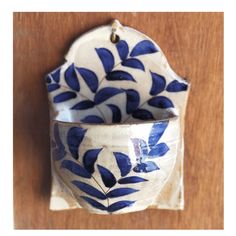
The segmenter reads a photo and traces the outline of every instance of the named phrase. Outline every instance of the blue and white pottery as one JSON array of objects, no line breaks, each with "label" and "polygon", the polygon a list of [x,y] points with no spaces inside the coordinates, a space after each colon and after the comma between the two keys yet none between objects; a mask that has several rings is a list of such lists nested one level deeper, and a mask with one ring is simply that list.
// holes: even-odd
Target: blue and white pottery
[{"label": "blue and white pottery", "polygon": [[[83,35],[74,42],[65,58],[65,63],[46,76],[46,81],[50,104],[51,124],[51,152],[53,184],[52,188],[51,209],[64,209],[82,207],[93,213],[102,214],[117,214],[143,210],[155,203],[173,172],[179,157],[183,155],[183,129],[182,120],[186,105],[188,89],[188,83],[173,72],[160,48],[151,39],[134,29],[122,26],[117,20],[112,25],[102,26]],[[111,41],[111,31],[119,38],[115,43]]]}]

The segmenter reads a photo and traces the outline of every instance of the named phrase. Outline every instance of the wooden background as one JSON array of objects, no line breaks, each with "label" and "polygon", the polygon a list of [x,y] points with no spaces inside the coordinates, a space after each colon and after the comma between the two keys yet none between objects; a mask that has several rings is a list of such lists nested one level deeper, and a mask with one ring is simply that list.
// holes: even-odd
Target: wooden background
[{"label": "wooden background", "polygon": [[[14,13],[14,214],[15,228],[20,229],[223,229],[223,223],[223,13]],[[124,215],[104,216],[92,215],[83,210],[77,210],[54,212],[48,210],[50,189],[49,122],[49,117],[46,91],[43,78],[45,74],[49,72],[63,62],[63,57],[70,45],[78,36],[96,26],[109,23],[114,18],[119,19],[123,25],[131,26],[145,33],[157,42],[166,55],[173,69],[191,82],[191,89],[186,117],[185,148],[185,211],[149,210]]]}]

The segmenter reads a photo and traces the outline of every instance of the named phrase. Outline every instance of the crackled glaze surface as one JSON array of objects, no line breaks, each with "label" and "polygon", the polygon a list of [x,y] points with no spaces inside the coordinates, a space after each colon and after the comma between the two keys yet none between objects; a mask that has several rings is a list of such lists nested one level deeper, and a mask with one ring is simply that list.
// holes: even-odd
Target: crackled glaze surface
[{"label": "crackled glaze surface", "polygon": [[54,122],[53,127],[52,152],[53,164],[56,172],[69,187],[75,197],[81,205],[96,213],[110,213],[135,211],[144,209],[150,205],[159,193],[174,166],[179,142],[179,121],[175,117],[174,119],[161,121],[154,123],[127,125],[103,126],[79,125]]},{"label": "crackled glaze surface", "polygon": [[[142,210],[154,203],[171,173],[177,160],[178,150],[182,150],[182,134],[180,122],[180,118],[185,106],[187,96],[188,84],[173,72],[160,48],[148,37],[130,28],[122,26],[116,23],[116,33],[120,39],[116,44],[110,42],[111,26],[100,27],[82,36],[74,42],[66,57],[66,63],[47,75],[46,82],[51,106],[52,158],[53,178],[61,181],[61,189],[67,188],[68,193],[63,195],[63,199],[69,203],[73,198],[76,207],[82,206],[95,213],[121,213]],[[55,198],[56,193],[52,193]]]}]

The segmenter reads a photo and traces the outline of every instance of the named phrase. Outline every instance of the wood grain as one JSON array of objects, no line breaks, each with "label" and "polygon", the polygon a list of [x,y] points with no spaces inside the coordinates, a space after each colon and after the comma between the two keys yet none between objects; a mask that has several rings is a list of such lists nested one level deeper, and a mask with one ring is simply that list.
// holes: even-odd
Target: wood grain
[{"label": "wood grain", "polygon": [[[14,173],[14,214],[15,228],[20,229],[223,229],[223,223],[223,13],[14,13]],[[157,42],[166,55],[173,69],[192,83],[186,117],[185,146],[185,211],[150,210],[123,215],[105,216],[92,215],[83,210],[76,210],[56,212],[49,211],[50,177],[49,134],[49,115],[46,91],[43,78],[45,74],[59,65],[63,62],[63,57],[70,45],[78,36],[96,26],[109,23],[113,18],[119,19],[123,25],[131,26],[145,33]]]}]

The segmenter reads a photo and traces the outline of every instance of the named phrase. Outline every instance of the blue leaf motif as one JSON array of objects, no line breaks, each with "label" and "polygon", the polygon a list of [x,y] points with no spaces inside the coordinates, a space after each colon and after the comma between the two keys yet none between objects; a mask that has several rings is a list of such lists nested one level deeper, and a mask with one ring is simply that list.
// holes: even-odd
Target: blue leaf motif
[{"label": "blue leaf motif", "polygon": [[156,73],[154,73],[150,71],[152,79],[152,86],[150,91],[150,95],[156,95],[160,93],[164,90],[166,85],[166,81],[164,77]]},{"label": "blue leaf motif", "polygon": [[124,60],[121,64],[124,66],[136,69],[141,69],[139,70],[145,71],[145,68],[142,62],[139,60],[135,58],[132,58]]},{"label": "blue leaf motif", "polygon": [[140,138],[139,143],[141,149],[141,153],[144,157],[145,156],[148,154],[148,149],[146,141],[142,139],[141,140]]},{"label": "blue leaf motif", "polygon": [[54,126],[54,131],[53,129],[54,133],[54,139],[56,143],[57,146],[61,149],[65,149],[65,147],[61,140],[59,131],[59,127],[58,123],[55,123]]},{"label": "blue leaf motif", "polygon": [[49,84],[47,87],[48,92],[52,92],[58,89],[59,87],[60,89],[60,85],[58,84]]},{"label": "blue leaf motif", "polygon": [[94,174],[94,164],[96,161],[98,156],[102,149],[102,148],[98,149],[91,149],[86,151],[83,157],[83,163],[84,167],[88,172],[92,174],[93,172]]},{"label": "blue leaf motif", "polygon": [[84,80],[87,85],[92,92],[95,93],[98,87],[98,79],[96,74],[92,71],[88,69],[84,68],[76,68],[79,73]]},{"label": "blue leaf motif", "polygon": [[130,171],[132,166],[130,159],[126,154],[119,152],[113,152],[114,155],[116,159],[117,164],[120,170],[121,174],[122,177],[127,175]]},{"label": "blue leaf motif", "polygon": [[179,81],[175,80],[171,82],[170,82],[167,87],[166,90],[169,92],[175,92],[186,91],[188,89],[188,85],[185,83],[180,83]]},{"label": "blue leaf motif", "polygon": [[76,93],[69,91],[65,92],[64,92],[57,95],[53,98],[53,102],[56,103],[60,103],[68,100],[73,99],[77,97]]},{"label": "blue leaf motif", "polygon": [[131,176],[123,178],[122,178],[118,180],[118,183],[121,184],[127,184],[138,183],[147,181],[149,180],[136,176]]},{"label": "blue leaf motif", "polygon": [[68,160],[63,160],[61,164],[61,168],[64,168],[68,170],[74,174],[84,178],[91,178],[91,174],[84,168],[80,165],[72,161]]},{"label": "blue leaf motif", "polygon": [[70,151],[72,155],[72,157],[76,159],[77,160],[79,156],[78,155],[79,151],[79,147],[82,141],[87,130],[79,127],[72,127],[68,132],[67,137],[67,141],[69,148]]},{"label": "blue leaf motif", "polygon": [[59,68],[57,69],[51,73],[51,76],[56,83],[59,83],[60,79],[60,74],[61,68]]},{"label": "blue leaf motif", "polygon": [[141,55],[154,53],[159,51],[158,50],[156,47],[151,41],[147,40],[144,40],[136,44],[132,51],[131,52],[130,56],[133,57],[139,56]]},{"label": "blue leaf motif", "polygon": [[132,114],[133,117],[137,119],[144,120],[154,120],[154,118],[151,112],[145,109],[139,109],[135,110]]},{"label": "blue leaf motif", "polygon": [[136,90],[132,89],[129,89],[125,90],[127,98],[126,106],[126,110],[127,114],[131,114],[133,111],[137,109],[139,105],[140,99],[139,93]]},{"label": "blue leaf motif", "polygon": [[123,90],[121,89],[116,88],[112,87],[106,87],[104,88],[103,88],[97,92],[95,96],[94,101],[97,104],[99,104],[116,95],[123,92]]},{"label": "blue leaf motif", "polygon": [[95,106],[95,103],[93,101],[87,100],[83,100],[85,101],[82,101],[76,104],[72,107],[70,108],[73,110],[85,110],[91,108]]},{"label": "blue leaf motif", "polygon": [[146,161],[148,162],[137,164],[138,165],[133,168],[134,173],[135,172],[140,173],[144,172],[145,173],[151,172],[157,170],[161,169],[156,165],[157,164],[151,161]]},{"label": "blue leaf motif", "polygon": [[[56,161],[60,160],[64,158],[66,154],[65,147],[61,140],[60,136],[58,123],[55,123],[54,126],[54,131],[53,129],[54,134],[54,138],[55,142],[54,148],[52,152],[52,156],[54,161]],[[53,149],[53,144],[52,147]]]},{"label": "blue leaf motif", "polygon": [[123,196],[131,194],[135,192],[139,191],[139,190],[131,188],[119,188],[112,190],[107,193],[107,197],[110,198],[114,198]]},{"label": "blue leaf motif", "polygon": [[155,158],[160,157],[164,155],[169,151],[169,147],[164,143],[159,143],[161,144],[158,144],[152,147],[149,153],[148,154],[150,158]]},{"label": "blue leaf motif", "polygon": [[170,108],[174,107],[174,106],[171,100],[168,98],[164,96],[156,96],[158,97],[154,97],[150,99],[149,98],[148,104],[151,106],[158,108],[167,109],[165,108]]},{"label": "blue leaf motif", "polygon": [[157,170],[159,170],[160,169],[155,162],[150,161],[146,161],[148,162],[145,162],[146,166],[146,170],[145,168],[146,172],[151,172]]},{"label": "blue leaf motif", "polygon": [[95,208],[102,210],[106,210],[107,208],[102,204],[93,199],[86,196],[79,196],[86,201],[88,203]]},{"label": "blue leaf motif", "polygon": [[75,69],[73,62],[66,70],[65,73],[65,80],[69,87],[74,90],[76,91],[80,91],[80,87],[79,83]]},{"label": "blue leaf motif", "polygon": [[148,152],[148,148],[147,144],[145,140],[136,138],[132,138],[131,140],[133,144],[134,148],[134,151],[137,158],[142,161],[146,159]]},{"label": "blue leaf motif", "polygon": [[97,166],[102,179],[105,186],[109,188],[113,187],[116,183],[116,179],[114,175],[106,168],[102,166],[98,165]]},{"label": "blue leaf motif", "polygon": [[131,74],[127,72],[119,70],[115,70],[117,71],[114,71],[107,73],[106,78],[108,81],[123,81],[123,80],[136,82]]},{"label": "blue leaf motif", "polygon": [[55,148],[54,150],[53,148],[52,154],[53,160],[56,161],[63,159],[65,157],[66,153],[65,149],[59,148]]},{"label": "blue leaf motif", "polygon": [[125,200],[127,201],[121,201],[114,203],[107,208],[107,211],[112,213],[113,212],[117,211],[126,207],[133,205],[135,202],[136,201],[129,201]]},{"label": "blue leaf motif", "polygon": [[56,146],[57,146],[55,141],[53,140],[51,140],[51,148],[56,148]]},{"label": "blue leaf motif", "polygon": [[120,58],[122,61],[126,59],[128,55],[129,51],[129,48],[127,43],[125,42],[127,41],[121,40],[116,44],[116,47],[118,51]]},{"label": "blue leaf motif", "polygon": [[50,84],[52,81],[50,76],[48,74],[45,78],[45,82],[48,84]]},{"label": "blue leaf motif", "polygon": [[112,123],[119,123],[121,120],[121,112],[118,106],[111,104],[106,105],[111,109],[112,113]]},{"label": "blue leaf motif", "polygon": [[105,72],[108,73],[113,70],[114,64],[114,57],[110,50],[109,50],[105,48],[97,48],[95,49],[103,65]]},{"label": "blue leaf motif", "polygon": [[101,117],[93,115],[89,115],[91,116],[86,116],[85,118],[81,119],[81,122],[85,123],[94,124],[104,123],[104,121]]},{"label": "blue leaf motif", "polygon": [[149,138],[148,143],[151,150],[156,144],[157,144],[159,140],[162,136],[166,129],[168,125],[168,121],[161,121],[163,122],[158,122],[153,125],[151,131],[149,135]]},{"label": "blue leaf motif", "polygon": [[86,183],[80,181],[74,180],[75,181],[70,182],[82,191],[88,194],[89,195],[97,198],[103,200],[107,198],[105,194],[99,190],[92,186]]}]

